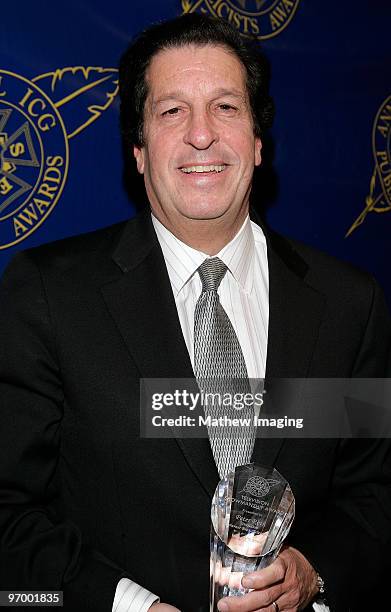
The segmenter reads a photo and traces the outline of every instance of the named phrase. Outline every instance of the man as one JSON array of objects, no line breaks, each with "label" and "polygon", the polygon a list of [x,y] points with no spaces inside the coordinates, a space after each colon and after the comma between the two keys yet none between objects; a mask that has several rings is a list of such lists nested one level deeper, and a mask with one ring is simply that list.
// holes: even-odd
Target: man
[{"label": "man", "polygon": [[[205,280],[201,267],[206,258],[223,269],[218,290],[231,336],[249,377],[384,377],[391,343],[390,321],[379,289],[369,277],[308,248],[272,234],[249,220],[249,201],[254,167],[261,163],[262,132],[271,118],[264,59],[248,49],[230,25],[194,13],[147,30],[124,55],[120,69],[122,125],[127,146],[133,150],[151,208],[130,222],[20,254],[5,273],[1,301],[1,399],[2,403],[0,529],[1,589],[64,589],[64,609],[100,612],[132,610],[201,612],[208,609],[210,500],[218,480],[218,453],[213,454],[208,440],[147,440],[139,438],[139,378],[192,378],[199,368],[201,304]],[[389,444],[376,440],[268,440],[256,440],[251,459],[278,468],[291,484],[296,498],[297,516],[286,546],[272,566],[248,576],[249,595],[220,601],[220,610],[263,611],[310,609],[319,591],[319,576],[326,585],[331,611],[356,609],[366,592],[376,597],[375,567],[380,570],[390,522],[390,471]]]}]

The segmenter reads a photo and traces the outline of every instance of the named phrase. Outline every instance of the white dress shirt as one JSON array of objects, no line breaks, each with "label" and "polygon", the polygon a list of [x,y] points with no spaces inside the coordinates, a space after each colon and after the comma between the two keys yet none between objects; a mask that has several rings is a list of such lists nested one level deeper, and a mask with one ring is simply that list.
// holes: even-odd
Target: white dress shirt
[{"label": "white dress shirt", "polygon": [[[236,236],[216,255],[224,262],[228,269],[222,280],[218,290],[220,301],[234,328],[243,352],[249,379],[265,378],[267,350],[269,311],[269,281],[266,239],[261,228],[255,224],[247,217]],[[197,269],[208,256],[184,243],[172,234],[157,218],[152,215],[152,220],[164,257],[178,313],[180,324],[191,362],[194,368],[194,317],[195,307],[202,290],[202,285]],[[113,612],[146,612],[154,602],[158,601],[158,597],[125,577],[119,581],[113,605]]]},{"label": "white dress shirt", "polygon": [[[248,216],[238,233],[216,256],[226,265],[228,269],[222,280],[218,290],[220,301],[234,328],[243,352],[249,378],[264,378],[266,366],[267,340],[269,311],[268,289],[268,269],[266,239],[260,227],[250,221]],[[165,260],[177,308],[182,331],[192,364],[194,367],[194,317],[195,307],[202,290],[202,284],[197,269],[209,256],[183,243],[161,224],[153,215],[153,223]]]}]

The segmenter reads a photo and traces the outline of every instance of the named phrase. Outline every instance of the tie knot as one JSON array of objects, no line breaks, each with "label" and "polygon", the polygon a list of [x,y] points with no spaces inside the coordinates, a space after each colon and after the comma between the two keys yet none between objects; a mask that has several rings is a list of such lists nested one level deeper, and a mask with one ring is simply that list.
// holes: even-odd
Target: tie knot
[{"label": "tie knot", "polygon": [[219,258],[215,257],[214,258],[206,259],[204,261],[198,269],[199,274],[202,284],[202,291],[217,291],[218,288],[227,270],[227,267]]}]

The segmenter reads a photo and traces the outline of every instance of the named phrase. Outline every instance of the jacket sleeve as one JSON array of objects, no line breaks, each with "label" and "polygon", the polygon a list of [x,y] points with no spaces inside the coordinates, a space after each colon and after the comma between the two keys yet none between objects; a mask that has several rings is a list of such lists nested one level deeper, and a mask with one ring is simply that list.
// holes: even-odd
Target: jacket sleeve
[{"label": "jacket sleeve", "polygon": [[96,551],[84,547],[82,536],[77,526],[68,521],[60,522],[54,509],[58,490],[58,465],[61,449],[61,429],[64,397],[50,313],[39,270],[29,255],[20,253],[6,270],[0,291],[0,559],[0,590],[64,590],[64,610],[104,612],[111,611],[116,587],[119,580],[128,575]]},{"label": "jacket sleeve", "polygon": [[382,378],[391,377],[391,326],[390,313],[385,300],[384,294],[376,281],[372,277],[372,293],[371,306],[369,311],[361,345],[353,367],[352,377],[377,377]]},{"label": "jacket sleeve", "polygon": [[[305,524],[299,523],[292,542],[310,561],[325,581],[330,607],[333,612],[367,609],[382,609],[388,600],[388,578],[391,567],[389,550],[391,529],[391,439],[346,439],[340,440],[335,450],[334,469],[329,489],[330,495],[325,507],[313,509],[306,517]],[[364,314],[366,322],[361,344],[353,367],[352,376],[364,378],[376,377],[383,378],[390,377],[391,329],[390,317],[382,292],[373,280],[369,311]]]}]

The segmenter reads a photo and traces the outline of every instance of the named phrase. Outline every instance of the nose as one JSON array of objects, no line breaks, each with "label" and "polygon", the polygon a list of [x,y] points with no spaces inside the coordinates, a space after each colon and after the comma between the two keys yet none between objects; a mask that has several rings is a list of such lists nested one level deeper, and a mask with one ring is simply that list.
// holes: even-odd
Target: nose
[{"label": "nose", "polygon": [[194,109],[189,118],[184,137],[184,142],[200,150],[207,149],[214,143],[218,142],[219,137],[215,128],[213,125],[213,121],[206,111],[196,111]]}]

